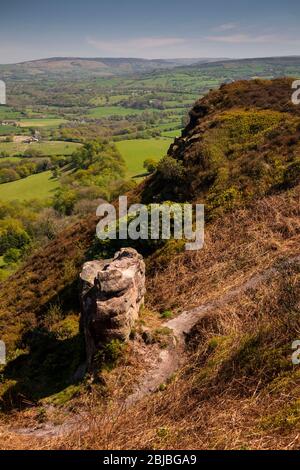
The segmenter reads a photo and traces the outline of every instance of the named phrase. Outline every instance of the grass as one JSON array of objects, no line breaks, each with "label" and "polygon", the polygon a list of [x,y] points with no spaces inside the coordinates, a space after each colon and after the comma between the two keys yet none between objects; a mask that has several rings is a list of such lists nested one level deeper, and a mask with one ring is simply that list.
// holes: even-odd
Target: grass
[{"label": "grass", "polygon": [[133,176],[139,175],[145,173],[145,169],[143,168],[143,164],[144,160],[148,158],[152,158],[158,162],[167,152],[170,145],[170,139],[138,139],[136,140],[131,140],[116,142],[116,146],[123,157],[126,163],[128,170],[128,175]]},{"label": "grass", "polygon": [[32,128],[41,127],[49,127],[47,128],[57,127],[65,122],[67,122],[63,119],[55,118],[49,119],[45,118],[25,119],[27,118],[21,120],[17,122],[19,122],[20,127],[34,127]]},{"label": "grass", "polygon": [[0,153],[5,152],[11,155],[19,153],[23,153],[28,150],[35,150],[46,156],[63,155],[69,155],[73,153],[77,149],[80,144],[74,143],[69,143],[58,141],[47,141],[45,142],[40,142],[28,144],[20,142],[0,142]]},{"label": "grass", "polygon": [[49,198],[53,195],[53,191],[58,187],[58,181],[52,178],[52,173],[49,171],[38,174],[30,176],[24,179],[0,185],[0,200],[5,201],[19,200],[22,201],[29,201],[34,199],[43,200]]},{"label": "grass", "polygon": [[179,137],[180,137],[181,133],[181,129],[176,129],[174,130],[162,132],[164,133],[160,134],[164,137],[172,138]]},{"label": "grass", "polygon": [[0,119],[4,119],[3,120],[7,119],[12,120],[10,119],[15,119],[21,116],[21,113],[8,106],[6,106],[0,105]]},{"label": "grass", "polygon": [[0,135],[6,135],[16,133],[16,127],[9,125],[3,126],[5,125],[0,125]]},{"label": "grass", "polygon": [[7,265],[4,261],[3,256],[0,256],[0,282],[4,281],[5,279],[11,275],[15,268],[15,266],[11,266]]},{"label": "grass", "polygon": [[89,117],[96,118],[100,118],[114,116],[123,116],[136,115],[140,114],[144,112],[144,110],[129,108],[125,108],[118,106],[102,106],[95,108],[91,109],[88,115]]},{"label": "grass", "polygon": [[[3,157],[0,156],[0,163],[9,162],[11,162],[16,163],[22,160],[22,157],[13,156]],[[1,153],[1,149],[0,151]]]},{"label": "grass", "polygon": [[[99,96],[95,98],[90,101],[90,104],[97,106],[106,106],[104,105],[114,106],[114,105],[119,103],[120,101],[128,99],[129,95],[119,94],[121,95],[105,95]],[[108,97],[108,102],[107,100]]]}]

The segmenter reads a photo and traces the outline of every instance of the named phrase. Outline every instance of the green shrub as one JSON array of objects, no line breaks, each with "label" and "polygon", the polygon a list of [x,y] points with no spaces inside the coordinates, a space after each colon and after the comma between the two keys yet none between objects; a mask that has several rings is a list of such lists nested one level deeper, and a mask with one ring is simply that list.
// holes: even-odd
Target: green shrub
[{"label": "green shrub", "polygon": [[117,339],[114,339],[108,343],[101,346],[95,357],[95,363],[101,368],[106,369],[110,369],[114,368],[119,360],[122,356],[124,352],[125,347],[125,343]]},{"label": "green shrub", "polygon": [[22,255],[21,250],[20,250],[16,248],[9,248],[5,253],[3,257],[4,262],[9,265],[9,264],[13,264],[17,262],[21,257]]},{"label": "green shrub", "polygon": [[163,311],[160,315],[162,317],[160,318],[167,319],[172,318],[173,316],[173,315],[172,311],[168,310]]},{"label": "green shrub", "polygon": [[169,181],[175,181],[177,182],[184,179],[186,173],[182,162],[178,161],[170,156],[166,156],[162,158],[158,164],[157,169],[158,173],[162,176],[164,180]]},{"label": "green shrub", "polygon": [[147,171],[149,173],[153,173],[156,169],[158,165],[157,161],[156,161],[153,159],[149,158],[145,160],[143,166]]}]

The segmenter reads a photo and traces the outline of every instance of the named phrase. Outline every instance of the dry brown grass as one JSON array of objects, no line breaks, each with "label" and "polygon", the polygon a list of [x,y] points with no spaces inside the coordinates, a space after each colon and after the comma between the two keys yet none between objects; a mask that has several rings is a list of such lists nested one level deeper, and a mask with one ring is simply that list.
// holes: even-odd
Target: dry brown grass
[{"label": "dry brown grass", "polygon": [[[299,191],[298,187],[288,193],[266,198],[254,206],[226,216],[207,227],[205,249],[198,253],[181,253],[169,258],[165,254],[149,261],[148,299],[147,306],[160,310],[167,308],[182,310],[216,298],[235,286],[241,285],[252,276],[275,266],[274,274],[261,280],[258,285],[216,307],[211,314],[200,321],[188,338],[189,359],[186,366],[173,377],[166,389],[146,398],[127,410],[120,404],[135,382],[134,374],[139,377],[146,363],[130,352],[127,360],[108,377],[110,396],[108,401],[93,391],[76,404],[84,410],[84,429],[77,425],[71,432],[55,438],[26,437],[3,431],[1,448],[113,449],[300,449],[300,369],[291,365],[291,343],[299,337],[300,279],[299,264],[291,262],[292,258],[300,254]],[[145,316],[156,326],[158,320],[146,311]]]},{"label": "dry brown grass", "polygon": [[168,246],[158,254],[148,261],[148,295],[147,300],[151,308],[159,310],[170,309],[182,310],[193,307],[219,296],[233,287],[242,283],[252,275],[261,269],[267,269],[278,256],[286,256],[299,250],[300,220],[300,185],[293,190],[257,201],[248,208],[242,209],[229,214],[206,226],[205,233],[205,245],[202,250],[195,252],[183,252],[176,255],[168,253]]},{"label": "dry brown grass", "polygon": [[[191,353],[189,364],[182,370],[163,392],[158,392],[131,409],[117,411],[112,407],[109,414],[116,417],[107,422],[107,413],[102,417],[90,416],[90,428],[88,432],[79,436],[77,432],[67,438],[55,440],[46,444],[58,448],[129,449],[269,449],[296,449],[300,447],[300,387],[300,371],[291,365],[291,343],[299,334],[298,318],[300,311],[300,272],[299,263],[282,264],[271,280],[263,280],[255,290],[246,292],[236,301],[228,303],[214,312],[214,320],[200,322],[190,339]],[[212,347],[214,340],[218,346]]]}]

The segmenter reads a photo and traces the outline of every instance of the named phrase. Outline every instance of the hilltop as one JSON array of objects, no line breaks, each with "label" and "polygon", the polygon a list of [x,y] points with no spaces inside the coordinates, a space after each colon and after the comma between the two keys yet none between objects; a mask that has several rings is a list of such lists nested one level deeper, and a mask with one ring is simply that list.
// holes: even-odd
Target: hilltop
[{"label": "hilltop", "polygon": [[[171,78],[175,75],[177,84],[184,78],[201,75],[205,78],[209,78],[212,84],[219,80],[228,81],[243,79],[251,79],[256,77],[273,78],[285,76],[297,76],[300,72],[300,56],[288,56],[286,57],[273,57],[238,59],[219,58],[163,59],[123,58],[93,58],[71,57],[57,57],[34,60],[13,64],[0,64],[0,73],[1,79],[13,81],[39,81],[47,78],[51,79],[76,81],[81,80],[88,80],[97,78],[124,77],[145,77],[146,80],[164,78],[165,74]],[[182,74],[187,76],[182,78]]]},{"label": "hilltop", "polygon": [[0,65],[0,74],[2,78],[8,78],[13,79],[17,77],[24,79],[40,78],[44,76],[60,77],[67,76],[73,79],[99,77],[119,76],[149,72],[155,70],[172,68],[184,65],[190,65],[195,62],[200,63],[209,62],[215,59],[162,59],[123,58],[92,58],[70,57],[54,57],[24,62],[10,65]]},{"label": "hilltop", "polygon": [[[147,181],[142,192],[142,200],[148,202],[154,200],[197,201],[201,200],[206,203],[209,213],[227,210],[251,200],[299,181],[299,160],[300,108],[291,103],[292,79],[279,79],[274,81],[258,80],[237,82],[222,86],[197,102],[190,113],[190,122],[177,140],[171,146],[166,159],[162,160],[155,175]],[[174,178],[179,183],[174,185]]]},{"label": "hilltop", "polygon": [[[33,409],[15,418],[27,426],[37,421],[42,410],[42,421],[66,419],[67,408],[86,413],[87,428],[47,442],[38,435],[29,436],[31,447],[84,448],[267,448],[296,448],[300,422],[299,401],[299,370],[291,363],[291,344],[298,336],[299,298],[299,274],[300,108],[291,104],[291,79],[243,81],[224,85],[198,101],[190,112],[190,121],[180,138],[176,139],[154,173],[129,195],[130,201],[141,202],[163,201],[202,202],[206,205],[207,219],[205,247],[198,252],[184,252],[181,243],[172,241],[146,255],[147,294],[145,307],[131,343],[118,359],[114,369],[108,369],[92,382],[74,382],[74,374],[84,359],[79,323],[78,276],[83,262],[100,254],[94,242],[96,220],[87,219],[63,232],[42,250],[38,252],[12,277],[1,285],[1,336],[9,346],[10,361],[3,373],[1,388],[4,409],[32,404]],[[207,308],[186,337],[183,367],[161,384],[157,392],[120,413],[120,406],[151,367],[152,354],[169,346],[164,319],[172,317],[175,321],[182,313],[194,309]],[[6,428],[3,447],[28,447],[29,440]],[[143,344],[136,339],[144,328],[149,329],[155,344]]]}]

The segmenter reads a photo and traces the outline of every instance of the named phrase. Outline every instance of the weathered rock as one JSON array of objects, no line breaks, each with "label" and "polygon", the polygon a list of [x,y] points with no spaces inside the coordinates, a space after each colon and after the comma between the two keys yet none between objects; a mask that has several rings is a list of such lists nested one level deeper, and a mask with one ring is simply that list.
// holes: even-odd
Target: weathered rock
[{"label": "weathered rock", "polygon": [[145,265],[142,256],[135,250],[131,248],[125,248],[118,252],[112,260],[93,261],[84,264],[80,277],[82,282],[81,293],[81,301],[82,311],[81,322],[85,336],[88,365],[91,365],[92,359],[98,347],[115,339],[127,341],[133,326],[138,317],[140,308],[144,300],[145,288]]}]

